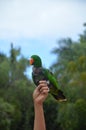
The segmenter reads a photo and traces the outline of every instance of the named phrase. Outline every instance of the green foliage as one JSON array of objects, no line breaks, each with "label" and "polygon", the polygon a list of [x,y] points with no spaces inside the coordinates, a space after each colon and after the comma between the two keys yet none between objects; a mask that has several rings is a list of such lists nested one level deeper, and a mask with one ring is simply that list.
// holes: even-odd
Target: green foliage
[{"label": "green foliage", "polygon": [[60,104],[58,114],[58,122],[60,122],[62,128],[64,128],[65,130],[69,129],[67,130],[75,130],[77,126],[77,119],[76,112],[74,108],[74,104],[72,103],[68,103],[66,104]]},{"label": "green foliage", "polygon": [[83,99],[78,99],[75,103],[75,108],[77,116],[78,123],[77,126],[77,130],[85,129],[86,127],[86,101]]},{"label": "green foliage", "polygon": [[30,123],[30,119],[32,119],[28,116],[32,115],[28,113],[33,111],[31,109],[33,104],[32,100],[33,84],[32,84],[30,79],[26,75],[25,73],[27,68],[28,66],[29,68],[28,61],[25,57],[21,55],[20,51],[20,47],[19,49],[13,48],[13,44],[12,46],[11,44],[10,57],[7,57],[3,54],[0,55],[0,90],[0,129],[7,130],[20,130],[18,129],[26,130],[30,128],[31,124]]},{"label": "green foliage", "polygon": [[46,123],[46,129],[49,130],[47,129],[51,130],[55,130],[59,129],[59,124],[57,120],[58,110],[58,104],[55,100],[54,98],[53,100],[53,96],[52,98],[50,94],[49,96],[45,103],[44,104],[44,111]]},{"label": "green foliage", "polygon": [[1,97],[0,100],[0,129],[6,130],[10,130],[10,126],[15,116],[14,117],[15,109],[14,111],[14,106],[7,102],[5,102]]}]

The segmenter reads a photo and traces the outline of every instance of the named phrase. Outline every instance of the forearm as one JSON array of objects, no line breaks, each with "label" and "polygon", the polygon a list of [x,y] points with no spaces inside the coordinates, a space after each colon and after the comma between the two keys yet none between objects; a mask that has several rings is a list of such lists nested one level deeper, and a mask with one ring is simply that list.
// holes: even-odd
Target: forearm
[{"label": "forearm", "polygon": [[34,104],[35,117],[34,122],[34,130],[46,130],[45,121],[43,108],[43,104]]}]

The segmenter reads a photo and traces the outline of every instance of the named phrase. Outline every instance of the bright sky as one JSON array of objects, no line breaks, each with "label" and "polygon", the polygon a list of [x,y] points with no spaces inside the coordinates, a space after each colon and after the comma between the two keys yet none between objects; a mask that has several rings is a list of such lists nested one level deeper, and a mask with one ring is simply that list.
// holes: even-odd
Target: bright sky
[{"label": "bright sky", "polygon": [[9,56],[10,44],[12,42],[14,43],[14,47],[21,47],[21,53],[26,56],[24,57],[29,57],[33,54],[37,54],[41,56],[43,61],[43,65],[47,67],[48,67],[52,64],[55,59],[55,55],[53,55],[50,53],[52,49],[56,46],[56,41],[62,38],[66,38],[69,37],[75,40],[78,39],[78,35],[82,33],[84,28],[83,27],[83,23],[86,22],[86,0],[0,0],[0,52],[3,52]]}]

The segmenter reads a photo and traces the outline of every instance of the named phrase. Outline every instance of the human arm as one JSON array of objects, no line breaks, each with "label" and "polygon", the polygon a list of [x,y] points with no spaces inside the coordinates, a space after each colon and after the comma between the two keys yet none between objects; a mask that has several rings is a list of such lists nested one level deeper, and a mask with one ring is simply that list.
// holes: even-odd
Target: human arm
[{"label": "human arm", "polygon": [[35,90],[33,94],[34,106],[35,115],[34,122],[34,130],[46,130],[45,120],[44,115],[43,107],[43,103],[47,97],[48,95],[49,89],[47,85],[46,81],[40,81],[40,83],[36,89]]}]

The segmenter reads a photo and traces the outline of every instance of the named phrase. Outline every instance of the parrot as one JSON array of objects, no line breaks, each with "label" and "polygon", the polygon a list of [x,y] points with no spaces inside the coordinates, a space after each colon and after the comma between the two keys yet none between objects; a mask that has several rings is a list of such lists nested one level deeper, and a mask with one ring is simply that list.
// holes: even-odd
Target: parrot
[{"label": "parrot", "polygon": [[32,69],[32,79],[35,85],[38,86],[39,85],[39,81],[44,80],[46,81],[50,91],[48,92],[55,98],[53,99],[57,99],[55,100],[61,102],[63,101],[67,101],[67,100],[64,94],[63,93],[63,92],[60,88],[57,80],[53,73],[48,69],[43,67],[41,58],[39,57],[41,56],[36,55],[32,55],[29,60],[29,64],[33,66]]}]

